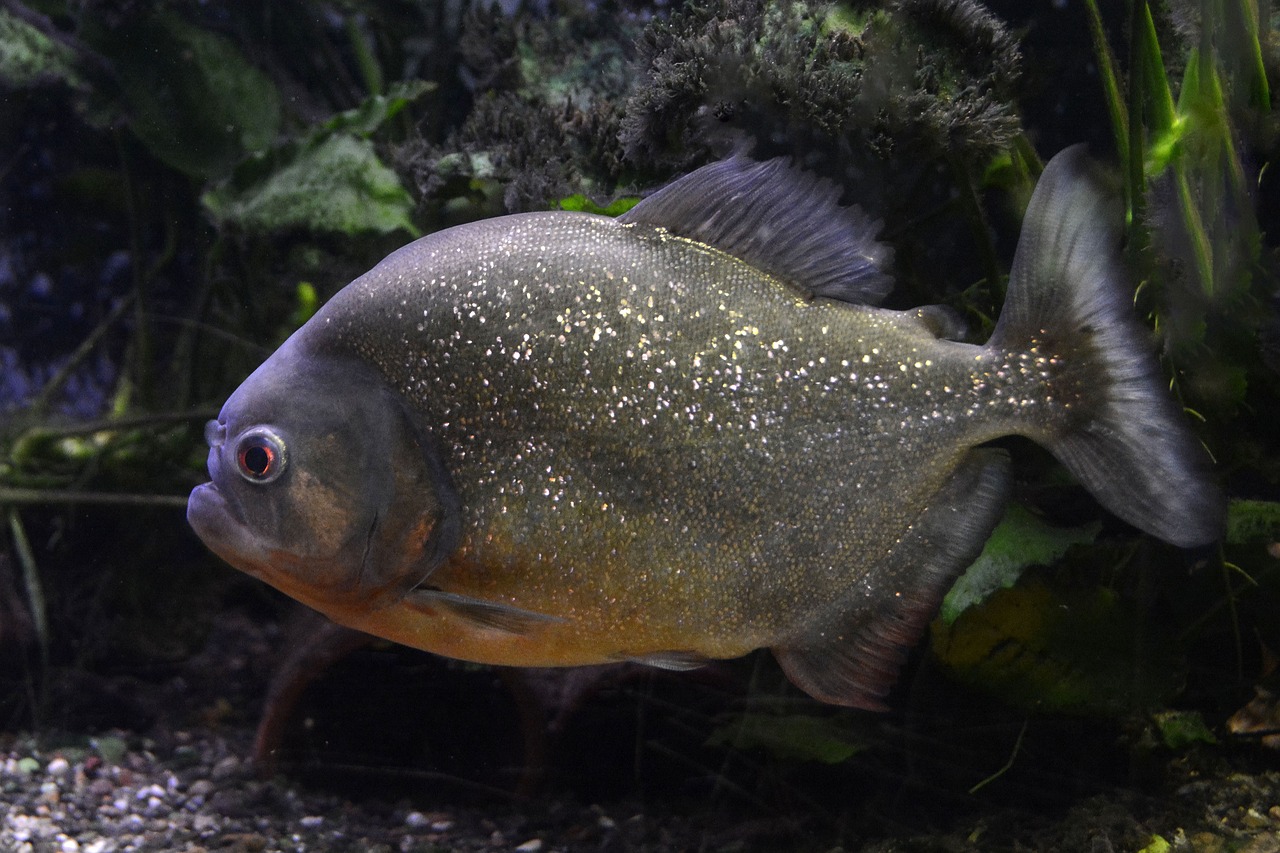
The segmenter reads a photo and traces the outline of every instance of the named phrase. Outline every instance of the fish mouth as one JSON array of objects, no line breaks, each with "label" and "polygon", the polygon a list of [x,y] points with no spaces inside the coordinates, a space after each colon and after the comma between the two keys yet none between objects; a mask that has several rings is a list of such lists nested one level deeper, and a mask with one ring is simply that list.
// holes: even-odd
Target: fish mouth
[{"label": "fish mouth", "polygon": [[189,496],[187,510],[187,522],[208,548],[225,561],[242,570],[256,575],[260,573],[258,567],[264,564],[266,555],[244,525],[235,506],[212,481],[195,487]]}]

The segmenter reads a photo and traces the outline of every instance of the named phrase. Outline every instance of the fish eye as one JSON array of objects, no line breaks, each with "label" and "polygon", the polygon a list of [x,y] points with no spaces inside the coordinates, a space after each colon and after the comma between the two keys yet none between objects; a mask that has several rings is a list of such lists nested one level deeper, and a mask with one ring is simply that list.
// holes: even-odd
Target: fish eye
[{"label": "fish eye", "polygon": [[287,458],[285,443],[276,433],[266,427],[258,427],[245,432],[238,440],[236,448],[236,460],[238,469],[242,477],[251,482],[258,483],[267,483],[275,480],[284,472]]}]

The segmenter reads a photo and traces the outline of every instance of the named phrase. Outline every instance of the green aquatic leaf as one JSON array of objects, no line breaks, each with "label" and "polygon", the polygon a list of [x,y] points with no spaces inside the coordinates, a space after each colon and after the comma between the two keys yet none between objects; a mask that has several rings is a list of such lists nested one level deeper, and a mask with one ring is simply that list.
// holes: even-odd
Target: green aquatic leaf
[{"label": "green aquatic leaf", "polygon": [[1152,719],[1165,746],[1176,750],[1180,750],[1197,743],[1216,744],[1218,741],[1199,712],[1170,710],[1153,714]]},{"label": "green aquatic leaf", "polygon": [[622,197],[602,207],[583,194],[575,194],[559,200],[560,209],[568,211],[585,212],[615,217],[619,216],[633,208],[641,200],[637,197]]},{"label": "green aquatic leaf", "polygon": [[62,81],[74,87],[82,86],[83,82],[75,67],[75,56],[72,50],[50,38],[34,27],[11,14],[8,10],[0,8],[0,83],[18,89],[31,87],[50,81]]},{"label": "green aquatic leaf", "polygon": [[1093,523],[1078,527],[1062,528],[1049,525],[1020,505],[1011,504],[977,559],[955,583],[944,599],[939,615],[944,623],[951,624],[965,610],[989,598],[996,590],[1013,586],[1029,566],[1050,564],[1061,558],[1072,545],[1092,543],[1100,529],[1100,523]]},{"label": "green aquatic leaf", "polygon": [[1148,844],[1139,850],[1138,853],[1169,853],[1173,849],[1171,844],[1160,835],[1153,835],[1149,840]]},{"label": "green aquatic leaf", "polygon": [[841,763],[865,748],[837,718],[797,714],[744,713],[713,732],[707,742],[707,746],[732,748],[740,750],[759,748],[779,758],[801,761],[814,761],[829,764]]},{"label": "green aquatic leaf", "polygon": [[1269,543],[1280,541],[1280,503],[1260,500],[1231,500],[1228,506],[1226,542],[1231,545],[1240,545],[1256,543]]},{"label": "green aquatic leaf", "polygon": [[356,108],[339,113],[331,118],[321,126],[321,134],[344,132],[363,138],[371,136],[406,107],[424,94],[438,87],[433,81],[411,80],[394,83],[385,95],[375,95],[368,98]]},{"label": "green aquatic leaf", "polygon": [[291,147],[277,152],[266,169],[259,163],[246,163],[230,183],[203,195],[202,202],[218,224],[234,224],[247,230],[260,231],[303,229],[354,234],[368,232],[387,233],[401,228],[416,236],[418,232],[409,217],[415,204],[395,173],[382,163],[369,140],[342,133],[322,138],[316,145]]},{"label": "green aquatic leaf", "polygon": [[1183,664],[1167,625],[1144,620],[1135,605],[1108,588],[1052,585],[1046,579],[1023,579],[1016,587],[999,590],[981,604],[967,609],[951,624],[938,619],[931,625],[932,651],[944,668],[959,680],[1016,705],[1047,712],[1119,715],[1161,706],[1181,687]]},{"label": "green aquatic leaf", "polygon": [[163,12],[132,22],[116,31],[97,34],[95,47],[114,63],[131,129],[154,156],[170,165],[197,178],[208,179],[226,175],[245,154],[263,150],[275,140],[281,126],[281,96],[271,79],[254,67],[229,39],[187,23],[173,13]]},{"label": "green aquatic leaf", "polygon": [[296,307],[290,318],[290,322],[295,328],[301,326],[315,314],[319,307],[320,301],[314,285],[306,281],[298,283],[295,289]]}]

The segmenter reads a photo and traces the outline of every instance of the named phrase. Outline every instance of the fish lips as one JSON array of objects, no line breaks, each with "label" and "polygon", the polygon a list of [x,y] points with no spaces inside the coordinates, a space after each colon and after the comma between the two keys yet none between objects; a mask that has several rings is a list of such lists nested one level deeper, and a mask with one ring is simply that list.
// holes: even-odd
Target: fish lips
[{"label": "fish lips", "polygon": [[237,509],[213,481],[194,487],[188,499],[187,514],[188,523],[208,548],[221,558],[237,568],[259,577],[263,575],[262,567],[268,563],[269,555],[262,545],[243,522]]}]

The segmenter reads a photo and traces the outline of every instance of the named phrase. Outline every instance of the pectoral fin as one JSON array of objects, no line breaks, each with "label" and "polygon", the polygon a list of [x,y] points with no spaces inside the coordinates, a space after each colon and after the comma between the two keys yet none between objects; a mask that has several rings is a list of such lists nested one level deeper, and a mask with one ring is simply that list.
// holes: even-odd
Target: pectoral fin
[{"label": "pectoral fin", "polygon": [[534,612],[507,605],[433,589],[420,589],[412,591],[406,601],[410,606],[427,611],[446,611],[455,616],[487,629],[502,631],[513,634],[526,634],[538,627],[561,622],[562,618]]},{"label": "pectoral fin", "polygon": [[792,638],[772,650],[792,683],[824,702],[883,711],[883,699],[895,681],[907,649],[916,642],[956,575],[975,559],[1001,515],[1008,488],[1008,456],[1000,450],[977,449],[970,452],[891,551],[846,598],[821,612]]}]

